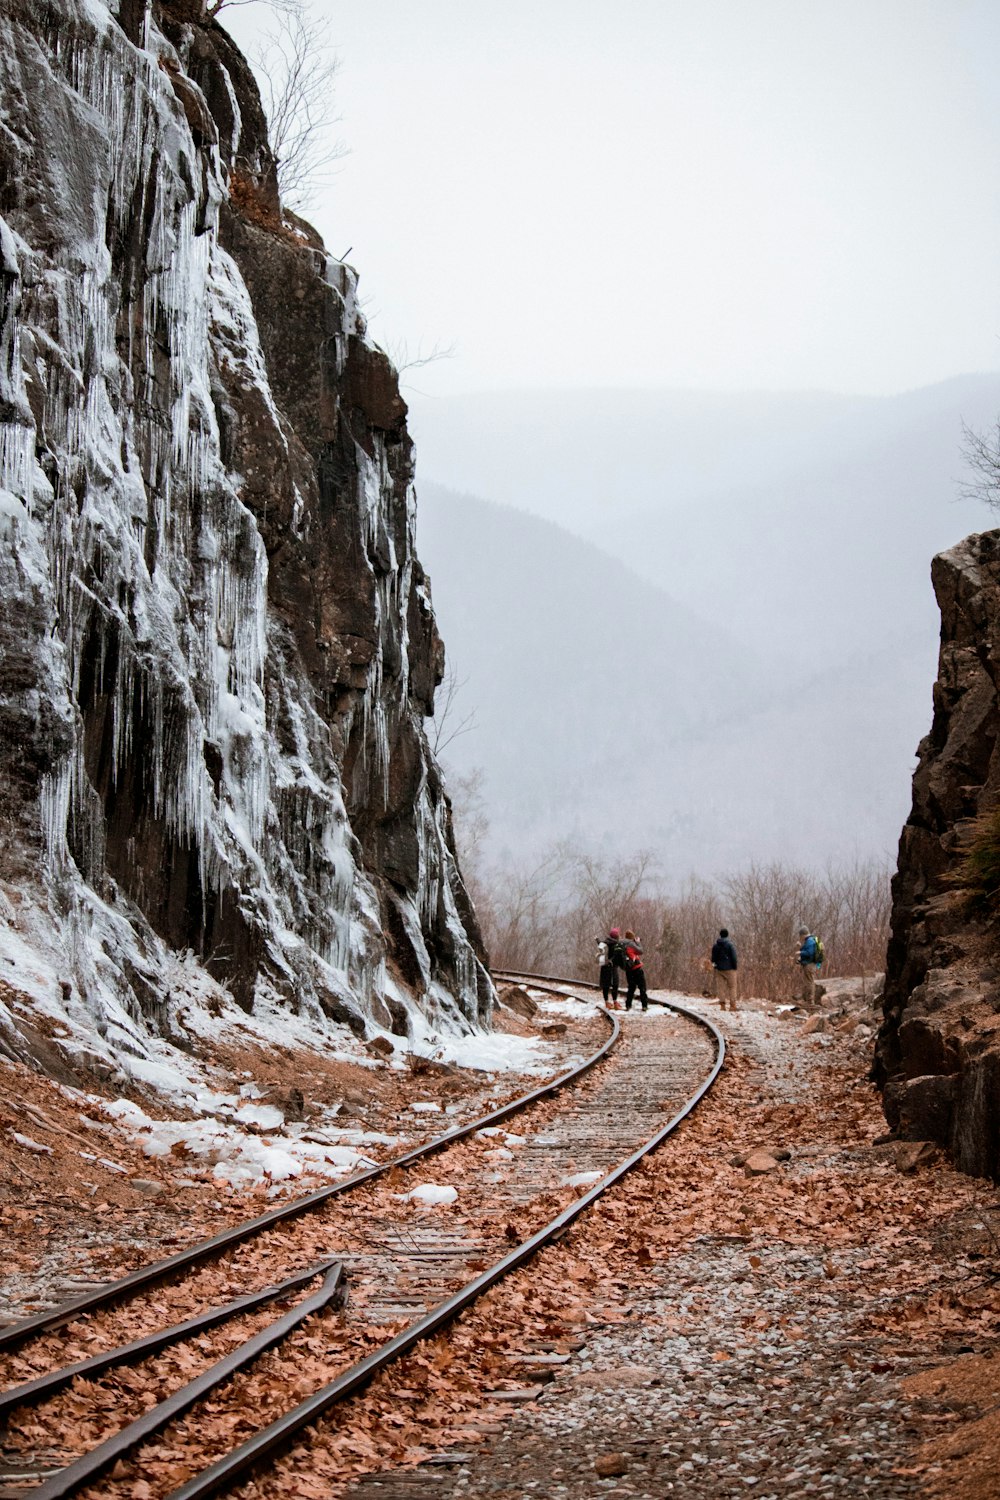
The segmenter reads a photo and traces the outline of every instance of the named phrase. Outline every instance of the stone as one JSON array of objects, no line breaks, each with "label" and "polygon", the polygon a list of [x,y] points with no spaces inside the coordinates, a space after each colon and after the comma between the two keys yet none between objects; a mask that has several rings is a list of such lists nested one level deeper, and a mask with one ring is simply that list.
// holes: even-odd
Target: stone
[{"label": "stone", "polygon": [[552,1037],[564,1035],[567,1032],[568,1028],[566,1023],[549,1023],[541,1026],[541,1031],[543,1035]]},{"label": "stone", "polygon": [[511,984],[500,984],[497,988],[497,999],[501,1005],[526,1019],[533,1019],[538,1011],[538,1005],[528,994],[524,986]]},{"label": "stone", "polygon": [[629,1466],[628,1456],[621,1452],[613,1452],[596,1457],[594,1461],[594,1469],[599,1478],[621,1477],[627,1474]]},{"label": "stone", "polygon": [[545,1392],[545,1385],[536,1385],[532,1386],[505,1390],[485,1391],[484,1396],[487,1400],[513,1403],[534,1401]]},{"label": "stone", "polygon": [[456,1077],[457,1071],[454,1065],[414,1053],[408,1053],[406,1059],[407,1067],[416,1076],[433,1076],[452,1078]]},{"label": "stone", "polygon": [[928,1164],[938,1159],[939,1149],[934,1141],[910,1141],[902,1142],[897,1145],[893,1154],[896,1168],[900,1173],[909,1174],[920,1166]]},{"label": "stone", "polygon": [[754,1151],[747,1156],[743,1165],[746,1173],[751,1176],[764,1175],[777,1170],[779,1164],[775,1157],[765,1151]]},{"label": "stone", "polygon": [[165,1191],[165,1186],[161,1182],[139,1178],[130,1178],[130,1185],[134,1190],[148,1197],[160,1197]]},{"label": "stone", "polygon": [[826,1032],[827,1026],[827,1021],[825,1017],[821,1015],[813,1015],[807,1019],[800,1029],[799,1033],[802,1037]]},{"label": "stone", "polygon": [[365,1042],[365,1049],[370,1055],[384,1059],[393,1056],[395,1049],[393,1044],[387,1037],[376,1036]]},{"label": "stone", "polygon": [[281,1110],[286,1121],[303,1123],[307,1116],[305,1099],[301,1089],[296,1086],[286,1087],[270,1087],[263,1093],[263,1101]]},{"label": "stone", "polygon": [[894,1109],[899,1136],[906,1141],[934,1140],[943,1145],[949,1145],[958,1093],[959,1079],[957,1074],[942,1075],[933,1074],[897,1081]]}]

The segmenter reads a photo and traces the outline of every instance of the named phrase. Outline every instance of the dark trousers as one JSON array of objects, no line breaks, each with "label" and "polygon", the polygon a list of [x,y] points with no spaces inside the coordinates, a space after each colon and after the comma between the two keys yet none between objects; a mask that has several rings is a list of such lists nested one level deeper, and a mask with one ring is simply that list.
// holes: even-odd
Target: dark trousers
[{"label": "dark trousers", "polygon": [[648,1009],[648,1001],[645,977],[643,967],[627,970],[627,985],[626,1010],[631,1009],[633,998],[637,988],[643,1010]]},{"label": "dark trousers", "polygon": [[617,1002],[619,989],[618,982],[618,971],[612,963],[602,964],[600,970],[600,982],[603,998],[606,1004],[610,996]]}]

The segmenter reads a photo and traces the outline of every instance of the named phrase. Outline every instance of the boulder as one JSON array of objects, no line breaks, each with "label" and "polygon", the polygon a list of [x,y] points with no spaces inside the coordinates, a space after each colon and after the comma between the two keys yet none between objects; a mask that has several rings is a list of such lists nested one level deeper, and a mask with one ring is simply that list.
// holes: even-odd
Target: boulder
[{"label": "boulder", "polygon": [[394,1044],[386,1037],[378,1035],[365,1042],[365,1050],[371,1055],[385,1060],[394,1054]]},{"label": "boulder", "polygon": [[510,984],[501,984],[497,986],[497,999],[501,1005],[526,1019],[533,1019],[538,1011],[538,1005],[528,994],[525,986]]},{"label": "boulder", "polygon": [[913,1172],[920,1166],[928,1164],[938,1159],[939,1149],[934,1141],[904,1141],[895,1147],[894,1160],[897,1171],[906,1174]]}]

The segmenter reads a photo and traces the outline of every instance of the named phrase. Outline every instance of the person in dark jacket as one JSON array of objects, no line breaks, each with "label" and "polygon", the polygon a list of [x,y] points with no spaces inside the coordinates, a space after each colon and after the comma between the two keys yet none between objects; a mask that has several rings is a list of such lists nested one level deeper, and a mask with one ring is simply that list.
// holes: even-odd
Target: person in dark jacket
[{"label": "person in dark jacket", "polygon": [[711,952],[711,961],[715,976],[715,993],[720,1002],[720,1009],[737,1011],[737,981],[738,961],[735,947],[729,937],[728,929],[722,928],[713,946]]},{"label": "person in dark jacket", "polygon": [[615,1009],[621,1009],[618,998],[617,972],[610,956],[610,945],[613,940],[609,936],[605,939],[597,939],[597,959],[599,966],[599,981],[605,1006]]},{"label": "person in dark jacket", "polygon": [[642,947],[633,931],[627,929],[623,938],[627,987],[625,1010],[631,1010],[634,994],[638,988],[642,1011],[648,1011],[648,1000],[645,975],[642,960]]},{"label": "person in dark jacket", "polygon": [[[607,949],[607,962],[611,965],[610,990],[612,1001],[611,1008],[621,1009],[619,1001],[619,972],[626,973],[625,952],[620,929],[616,926],[610,928],[606,939]],[[608,991],[604,989],[604,976],[602,970],[601,983],[606,1003]]]}]

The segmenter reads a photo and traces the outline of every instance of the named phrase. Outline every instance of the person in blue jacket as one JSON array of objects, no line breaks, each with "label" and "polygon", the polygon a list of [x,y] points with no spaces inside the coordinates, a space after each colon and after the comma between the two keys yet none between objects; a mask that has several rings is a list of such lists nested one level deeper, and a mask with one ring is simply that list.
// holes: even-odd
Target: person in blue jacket
[{"label": "person in blue jacket", "polygon": [[800,999],[804,1006],[811,1007],[816,1003],[816,992],[815,979],[818,968],[818,948],[816,939],[807,927],[801,927],[798,934],[799,944],[796,956],[799,967],[800,978],[799,993],[795,998]]}]

